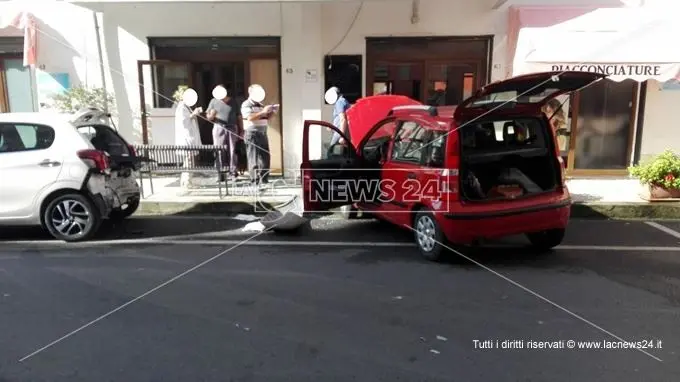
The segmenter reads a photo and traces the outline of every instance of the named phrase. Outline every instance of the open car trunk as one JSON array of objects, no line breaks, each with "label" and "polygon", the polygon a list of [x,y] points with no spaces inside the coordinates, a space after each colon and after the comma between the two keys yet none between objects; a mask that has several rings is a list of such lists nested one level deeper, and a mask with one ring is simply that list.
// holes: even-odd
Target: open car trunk
[{"label": "open car trunk", "polygon": [[461,195],[465,200],[478,202],[525,198],[553,191],[561,186],[561,165],[557,159],[553,139],[546,121],[538,118],[523,117],[514,119],[508,118],[474,123],[463,127],[460,134],[461,140]]}]

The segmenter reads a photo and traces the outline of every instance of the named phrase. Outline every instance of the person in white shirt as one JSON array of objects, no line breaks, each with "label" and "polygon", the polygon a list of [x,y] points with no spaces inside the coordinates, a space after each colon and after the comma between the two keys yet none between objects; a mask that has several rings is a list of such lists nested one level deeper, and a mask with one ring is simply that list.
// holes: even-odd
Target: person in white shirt
[{"label": "person in white shirt", "polygon": [[[192,112],[191,108],[198,102],[198,95],[194,89],[180,87],[174,96],[177,101],[175,113],[175,144],[178,146],[198,146],[202,144],[198,124],[197,117],[202,111],[202,107],[197,107]],[[183,168],[192,168],[195,166],[198,153],[187,148],[189,150],[181,150],[180,155],[184,157],[183,164]],[[188,188],[193,186],[193,178],[192,173],[186,171],[181,173],[180,184],[182,188]]]}]

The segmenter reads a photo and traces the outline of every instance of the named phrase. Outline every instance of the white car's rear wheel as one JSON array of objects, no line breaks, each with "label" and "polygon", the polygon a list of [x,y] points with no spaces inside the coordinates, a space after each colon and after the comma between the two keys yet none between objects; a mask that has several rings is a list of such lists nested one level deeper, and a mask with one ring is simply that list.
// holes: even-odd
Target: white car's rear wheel
[{"label": "white car's rear wheel", "polygon": [[45,210],[43,218],[45,226],[50,234],[57,239],[69,242],[83,241],[91,238],[98,230],[101,224],[101,217],[93,202],[81,194],[73,193],[59,196],[54,199],[50,202]]}]

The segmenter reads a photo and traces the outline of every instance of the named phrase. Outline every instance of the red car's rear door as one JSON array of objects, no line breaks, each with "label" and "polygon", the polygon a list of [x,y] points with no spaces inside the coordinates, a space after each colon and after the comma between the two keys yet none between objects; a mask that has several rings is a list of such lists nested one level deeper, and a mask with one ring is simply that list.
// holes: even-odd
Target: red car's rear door
[{"label": "red car's rear door", "polygon": [[551,72],[535,73],[514,77],[489,84],[483,87],[456,107],[454,117],[459,123],[488,114],[494,111],[512,109],[520,112],[524,111],[529,114],[537,114],[548,101],[560,95],[570,93],[584,88],[606,77],[606,75],[597,73],[568,71],[569,72]]}]

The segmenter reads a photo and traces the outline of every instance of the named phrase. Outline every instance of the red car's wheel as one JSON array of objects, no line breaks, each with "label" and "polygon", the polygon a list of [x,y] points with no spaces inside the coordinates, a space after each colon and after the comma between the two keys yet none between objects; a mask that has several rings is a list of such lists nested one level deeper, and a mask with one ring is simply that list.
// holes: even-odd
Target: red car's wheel
[{"label": "red car's wheel", "polygon": [[431,261],[441,261],[446,249],[445,244],[445,237],[437,221],[432,213],[426,209],[422,209],[416,213],[413,224],[413,227],[416,243],[423,257]]}]

